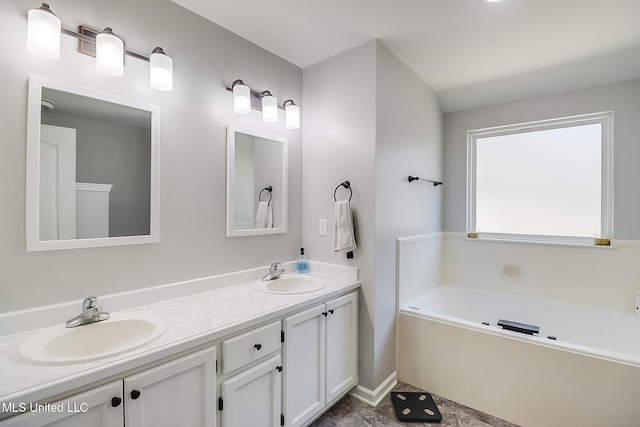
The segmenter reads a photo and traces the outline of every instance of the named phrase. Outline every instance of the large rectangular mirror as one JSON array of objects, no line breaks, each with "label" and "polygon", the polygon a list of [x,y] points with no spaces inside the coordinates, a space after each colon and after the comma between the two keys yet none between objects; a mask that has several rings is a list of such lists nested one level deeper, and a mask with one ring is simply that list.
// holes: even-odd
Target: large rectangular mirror
[{"label": "large rectangular mirror", "polygon": [[29,81],[27,130],[26,225],[27,251],[34,251],[150,243],[159,241],[159,203],[160,110],[157,106],[38,76],[31,76]]},{"label": "large rectangular mirror", "polygon": [[287,228],[287,180],[288,150],[287,139],[255,130],[229,125],[227,133],[227,236],[240,236],[285,233]]}]

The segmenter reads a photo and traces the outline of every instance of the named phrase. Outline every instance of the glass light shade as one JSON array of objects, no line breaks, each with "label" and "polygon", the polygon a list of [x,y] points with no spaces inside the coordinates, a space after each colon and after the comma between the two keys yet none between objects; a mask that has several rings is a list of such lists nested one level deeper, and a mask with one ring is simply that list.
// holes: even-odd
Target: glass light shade
[{"label": "glass light shade", "polygon": [[251,111],[251,107],[250,88],[242,83],[238,83],[233,86],[234,108],[234,112],[238,114],[249,114]]},{"label": "glass light shade", "polygon": [[27,48],[28,52],[49,59],[58,59],[60,55],[61,22],[59,18],[50,11],[48,4],[44,3],[39,9],[32,9],[28,11]]},{"label": "glass light shade", "polygon": [[111,28],[107,27],[104,31],[96,36],[96,68],[98,72],[109,76],[118,77],[123,75],[124,71],[124,44],[123,40],[116,36],[113,32]]},{"label": "glass light shade", "polygon": [[156,47],[150,56],[150,86],[155,89],[165,91],[171,91],[173,88],[173,62],[171,58],[167,56],[161,47]]},{"label": "glass light shade", "polygon": [[285,120],[287,129],[299,129],[300,125],[300,108],[294,103],[292,102],[285,106]]},{"label": "glass light shade", "polygon": [[262,102],[263,122],[274,122],[278,121],[278,109],[277,100],[271,93],[266,95],[262,96]]}]

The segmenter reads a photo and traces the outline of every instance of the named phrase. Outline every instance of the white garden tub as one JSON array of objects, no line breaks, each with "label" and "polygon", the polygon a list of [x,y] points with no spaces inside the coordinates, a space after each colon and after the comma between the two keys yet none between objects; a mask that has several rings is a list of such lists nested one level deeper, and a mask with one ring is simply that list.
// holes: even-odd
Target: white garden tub
[{"label": "white garden tub", "polygon": [[[527,427],[546,427],[597,426],[640,427],[640,316],[464,287],[440,286],[412,300],[400,308],[399,321],[398,371],[400,380]],[[498,319],[503,319],[538,326],[539,334],[531,335],[505,330],[497,326]]]}]

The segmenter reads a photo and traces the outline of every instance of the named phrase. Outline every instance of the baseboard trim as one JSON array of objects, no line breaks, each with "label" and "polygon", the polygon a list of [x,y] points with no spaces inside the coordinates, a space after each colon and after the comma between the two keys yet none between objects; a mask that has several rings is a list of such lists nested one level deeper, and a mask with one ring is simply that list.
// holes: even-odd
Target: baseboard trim
[{"label": "baseboard trim", "polygon": [[373,391],[362,386],[358,385],[349,393],[353,396],[371,406],[377,406],[388,393],[394,388],[397,383],[397,373],[395,370],[388,378]]}]

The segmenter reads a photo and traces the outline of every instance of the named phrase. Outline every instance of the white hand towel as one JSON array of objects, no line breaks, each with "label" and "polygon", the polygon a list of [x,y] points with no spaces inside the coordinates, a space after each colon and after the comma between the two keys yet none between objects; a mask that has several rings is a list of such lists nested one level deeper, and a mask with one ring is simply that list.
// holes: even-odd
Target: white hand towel
[{"label": "white hand towel", "polygon": [[273,212],[272,205],[268,204],[267,227],[266,225],[266,228],[273,228]]},{"label": "white hand towel", "polygon": [[273,228],[273,211],[271,206],[268,202],[264,201],[260,201],[258,205],[255,222],[255,229]]},{"label": "white hand towel", "polygon": [[333,242],[333,252],[348,252],[354,250],[356,247],[352,214],[350,206],[350,202],[345,200],[346,201],[336,201],[335,206]]}]

